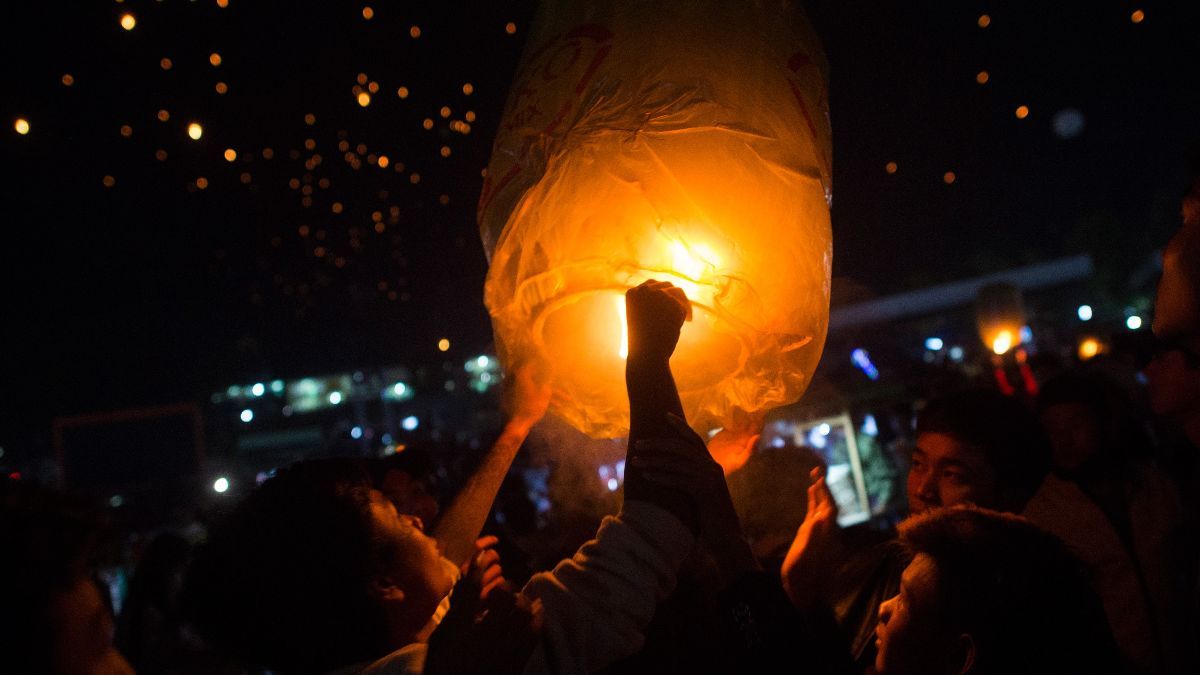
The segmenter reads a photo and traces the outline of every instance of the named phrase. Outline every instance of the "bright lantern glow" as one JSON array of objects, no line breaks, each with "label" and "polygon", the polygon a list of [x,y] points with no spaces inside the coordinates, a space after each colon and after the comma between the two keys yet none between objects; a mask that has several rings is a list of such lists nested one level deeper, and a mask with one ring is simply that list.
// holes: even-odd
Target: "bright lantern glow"
[{"label": "bright lantern glow", "polygon": [[438,341],[437,347],[439,351],[444,352],[448,351],[450,347],[450,340],[443,338]]},{"label": "bright lantern glow", "polygon": [[199,123],[193,122],[188,125],[187,132],[189,137],[194,140],[199,140],[203,134],[203,128]]},{"label": "bright lantern glow", "polygon": [[26,119],[22,118],[18,118],[14,124],[14,128],[17,133],[21,135],[25,135],[29,133],[30,127],[29,123]]},{"label": "bright lantern glow", "polygon": [[1078,355],[1081,360],[1088,360],[1096,356],[1102,351],[1102,347],[1098,340],[1091,338],[1086,338],[1079,344],[1078,351]]},{"label": "bright lantern glow", "polygon": [[212,487],[215,492],[220,493],[225,493],[230,488],[230,481],[225,477],[219,477],[214,482]]},{"label": "bright lantern glow", "polygon": [[1012,348],[1014,337],[1010,331],[1002,331],[992,340],[991,347],[995,354],[1001,355],[1007,352]]},{"label": "bright lantern glow", "polygon": [[136,25],[136,19],[133,14],[126,13],[120,17],[120,26],[127,31],[131,31]]},{"label": "bright lantern glow", "polygon": [[[722,45],[720,59],[703,50],[672,49],[651,32],[634,29],[638,14],[617,8],[595,13],[575,3],[557,3],[536,21],[494,145],[480,202],[479,221],[490,264],[484,295],[504,363],[543,359],[556,365],[554,412],[592,437],[624,436],[629,422],[622,361],[628,355],[624,291],[651,278],[671,282],[686,292],[694,318],[684,326],[672,363],[688,420],[698,428],[728,427],[739,412],[758,413],[797,400],[808,384],[825,342],[832,243],[828,216],[831,143],[825,101],[824,57],[799,9],[746,10],[733,23],[706,12],[683,12],[668,17],[683,33]],[[663,85],[659,105],[637,93]],[[763,37],[764,21],[780,27]]]}]

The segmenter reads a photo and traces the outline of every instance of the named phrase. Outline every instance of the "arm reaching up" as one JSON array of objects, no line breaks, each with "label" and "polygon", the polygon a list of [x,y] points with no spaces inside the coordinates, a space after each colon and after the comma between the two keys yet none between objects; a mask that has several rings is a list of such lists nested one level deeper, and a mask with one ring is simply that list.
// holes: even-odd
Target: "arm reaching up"
[{"label": "arm reaching up", "polygon": [[650,280],[626,292],[626,314],[628,323],[629,353],[626,363],[626,381],[630,407],[630,446],[648,438],[670,438],[675,435],[667,425],[667,414],[673,414],[682,419],[684,415],[674,379],[668,362],[678,342],[683,322],[691,319],[691,309],[684,291],[667,282]]},{"label": "arm reaching up", "polygon": [[460,567],[475,554],[475,542],[481,531],[500,487],[518,451],[532,428],[545,415],[551,396],[551,389],[546,378],[540,378],[532,364],[526,363],[516,368],[510,378],[506,378],[506,400],[510,417],[500,436],[461,490],[457,494],[435,527],[433,537],[442,547],[442,555]]}]

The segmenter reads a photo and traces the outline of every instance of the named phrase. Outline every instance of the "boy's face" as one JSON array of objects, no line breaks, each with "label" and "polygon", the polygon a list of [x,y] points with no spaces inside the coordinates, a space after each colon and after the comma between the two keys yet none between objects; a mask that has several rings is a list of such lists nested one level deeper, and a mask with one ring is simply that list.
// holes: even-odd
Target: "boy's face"
[{"label": "boy's face", "polygon": [[949,639],[953,634],[941,619],[937,599],[937,571],[931,558],[924,554],[918,554],[902,574],[899,594],[881,604],[879,611],[879,623],[876,629],[877,653],[875,667],[880,675],[900,675],[944,672],[950,660],[948,650],[951,646]]},{"label": "boy's face", "polygon": [[919,514],[932,508],[953,506],[961,504],[972,504],[995,509],[1000,501],[996,473],[988,463],[983,453],[948,434],[932,432],[918,435],[907,480],[907,491],[910,513]]},{"label": "boy's face", "polygon": [[372,490],[371,512],[377,532],[391,547],[394,554],[394,567],[389,572],[389,580],[403,590],[406,602],[415,614],[430,617],[441,601],[451,590],[454,580],[448,569],[454,566],[449,565],[440,554],[436,542],[422,531],[415,516],[399,514],[393,503],[377,490]]},{"label": "boy's face", "polygon": [[1056,466],[1063,469],[1075,469],[1082,465],[1099,451],[1103,444],[1104,432],[1097,417],[1088,406],[1080,403],[1058,403],[1047,407],[1041,414],[1042,424],[1050,438],[1053,451],[1053,461]]}]

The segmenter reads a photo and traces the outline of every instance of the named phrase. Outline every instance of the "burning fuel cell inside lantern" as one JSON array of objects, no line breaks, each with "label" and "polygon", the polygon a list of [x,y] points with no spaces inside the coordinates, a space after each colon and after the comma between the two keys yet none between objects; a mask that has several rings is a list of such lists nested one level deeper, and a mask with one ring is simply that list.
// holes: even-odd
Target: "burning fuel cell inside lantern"
[{"label": "burning fuel cell inside lantern", "polygon": [[[769,10],[698,12],[684,0],[666,0],[652,8],[659,21],[646,21],[648,9],[634,2],[591,13],[571,2],[547,2],[534,26],[495,143],[479,207],[480,229],[491,264],[484,292],[501,358],[509,363],[532,358],[552,362],[556,373],[553,410],[574,426],[595,437],[624,435],[628,422],[623,360],[629,355],[624,291],[651,278],[670,282],[686,292],[694,318],[685,325],[671,363],[689,421],[699,428],[728,426],[737,411],[754,413],[796,400],[803,393],[823,348],[827,323],[831,259],[830,198],[830,138],[822,50],[800,10],[789,4]],[[712,49],[685,49],[654,31],[663,16]]]}]

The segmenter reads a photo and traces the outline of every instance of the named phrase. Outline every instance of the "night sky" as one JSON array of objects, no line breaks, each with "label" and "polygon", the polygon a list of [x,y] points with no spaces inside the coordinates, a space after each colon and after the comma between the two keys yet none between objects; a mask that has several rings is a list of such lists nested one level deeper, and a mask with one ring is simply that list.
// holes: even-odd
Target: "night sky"
[{"label": "night sky", "polygon": [[[28,2],[5,7],[1,148],[5,165],[4,367],[7,408],[0,431],[0,446],[37,449],[58,415],[205,398],[226,385],[400,363],[418,365],[465,358],[489,348],[490,328],[481,294],[486,265],[474,213],[493,137],[534,10],[535,2],[266,2],[259,0],[99,0],[85,3]],[[805,3],[829,54],[834,147],[834,299],[846,288],[879,295],[1080,252],[1093,253],[1115,299],[1177,224],[1188,146],[1200,139],[1200,13],[1191,2],[822,2]],[[198,141],[188,136],[193,121],[203,128]],[[131,31],[121,27],[126,12],[137,20]],[[447,355],[436,349],[441,338],[452,341]]]}]

